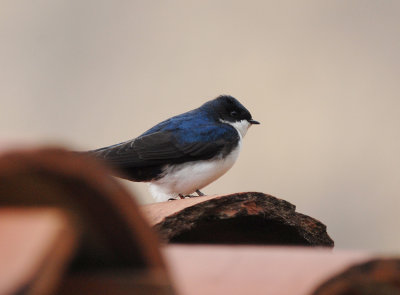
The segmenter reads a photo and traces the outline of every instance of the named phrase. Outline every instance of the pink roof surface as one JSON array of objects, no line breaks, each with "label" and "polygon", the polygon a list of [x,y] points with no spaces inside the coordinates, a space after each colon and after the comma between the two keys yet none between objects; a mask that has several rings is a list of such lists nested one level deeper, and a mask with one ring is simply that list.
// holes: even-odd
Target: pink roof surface
[{"label": "pink roof surface", "polygon": [[248,246],[231,246],[167,245],[163,250],[173,281],[174,286],[181,295],[220,295],[224,294],[237,295],[255,295],[259,294],[268,295],[303,295],[310,294],[320,283],[351,265],[360,262],[368,260],[372,255],[359,251],[340,251],[318,248],[292,247]]}]

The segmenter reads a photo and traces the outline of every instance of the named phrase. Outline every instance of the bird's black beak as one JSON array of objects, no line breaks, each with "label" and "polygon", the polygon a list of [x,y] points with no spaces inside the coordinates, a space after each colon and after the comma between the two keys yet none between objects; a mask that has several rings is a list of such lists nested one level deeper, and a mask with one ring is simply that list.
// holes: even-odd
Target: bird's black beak
[{"label": "bird's black beak", "polygon": [[254,124],[256,124],[257,125],[261,123],[255,120],[251,119],[247,121],[249,122],[249,123],[253,125]]}]

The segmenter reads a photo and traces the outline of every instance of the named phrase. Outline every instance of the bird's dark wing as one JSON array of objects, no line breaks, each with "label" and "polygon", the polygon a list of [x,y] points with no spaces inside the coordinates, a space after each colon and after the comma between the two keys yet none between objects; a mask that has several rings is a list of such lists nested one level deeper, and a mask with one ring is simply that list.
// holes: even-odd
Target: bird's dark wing
[{"label": "bird's dark wing", "polygon": [[196,134],[197,140],[193,140],[188,136],[174,132],[168,131],[160,131],[144,135],[130,141],[93,151],[96,157],[103,158],[107,162],[118,168],[136,168],[169,164],[176,164],[188,161],[203,160],[209,159],[222,152],[228,154],[238,141],[237,131],[232,128],[226,128],[226,130],[219,128],[217,135],[213,134],[213,138],[209,138],[209,133],[213,133],[208,130],[202,134]]}]

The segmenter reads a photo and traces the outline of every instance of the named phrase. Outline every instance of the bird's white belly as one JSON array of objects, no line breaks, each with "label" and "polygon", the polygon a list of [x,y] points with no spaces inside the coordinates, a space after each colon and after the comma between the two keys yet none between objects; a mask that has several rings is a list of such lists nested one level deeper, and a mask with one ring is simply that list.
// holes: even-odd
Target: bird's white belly
[{"label": "bird's white belly", "polygon": [[175,198],[180,194],[187,195],[194,192],[198,189],[201,189],[217,179],[228,171],[233,165],[237,159],[241,148],[241,140],[240,140],[237,147],[225,158],[220,157],[208,160],[196,161],[177,165],[169,167],[167,169],[164,177],[156,181],[150,183],[150,190],[156,201],[166,201],[171,198]]}]

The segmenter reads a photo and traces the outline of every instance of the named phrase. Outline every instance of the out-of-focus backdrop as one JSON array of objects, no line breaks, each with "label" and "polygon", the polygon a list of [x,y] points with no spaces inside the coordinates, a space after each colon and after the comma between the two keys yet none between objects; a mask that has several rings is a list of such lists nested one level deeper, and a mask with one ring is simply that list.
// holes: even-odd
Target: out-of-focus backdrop
[{"label": "out-of-focus backdrop", "polygon": [[[67,1],[55,0],[23,1],[1,0],[0,6],[0,140],[4,145],[13,142],[34,144],[51,143],[66,145],[77,150],[91,149],[120,142],[136,136],[161,120],[191,109],[220,94],[230,94],[238,98],[262,124],[249,129],[238,162],[224,177],[203,190],[209,194],[221,194],[244,191],[261,191],[287,200],[297,205],[298,210],[319,219],[325,223],[338,248],[357,248],[384,251],[400,251],[400,217],[400,1],[353,1],[210,1]],[[123,182],[145,202],[151,201],[146,185]]]}]

